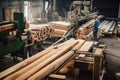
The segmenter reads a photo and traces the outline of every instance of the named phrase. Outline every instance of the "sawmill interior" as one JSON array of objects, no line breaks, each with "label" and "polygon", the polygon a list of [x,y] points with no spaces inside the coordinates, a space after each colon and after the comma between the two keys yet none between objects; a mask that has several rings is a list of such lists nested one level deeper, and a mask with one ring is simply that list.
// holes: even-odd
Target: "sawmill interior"
[{"label": "sawmill interior", "polygon": [[[120,0],[0,0],[0,80],[120,80]],[[95,26],[97,26],[97,32],[95,35]],[[97,19],[98,23],[95,23]]]}]

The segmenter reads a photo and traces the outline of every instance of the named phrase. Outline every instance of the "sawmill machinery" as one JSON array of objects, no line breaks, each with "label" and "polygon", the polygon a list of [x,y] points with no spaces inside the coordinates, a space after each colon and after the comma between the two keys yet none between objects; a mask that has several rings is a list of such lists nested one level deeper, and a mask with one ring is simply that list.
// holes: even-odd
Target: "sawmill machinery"
[{"label": "sawmill machinery", "polygon": [[[96,14],[98,14],[98,12],[91,12],[89,8],[90,6],[90,1],[73,1],[70,6],[69,9],[67,18],[65,20],[66,22],[70,22],[71,24],[71,26],[68,31],[64,34],[62,38],[61,38],[52,45],[54,45],[64,40],[66,40],[72,37],[75,38],[75,35],[76,31],[80,26],[81,25],[92,19],[92,16]],[[104,18],[104,17],[105,16],[101,15],[98,17],[100,20]],[[83,5],[85,9],[80,8],[82,7]]]},{"label": "sawmill machinery", "polygon": [[23,13],[14,13],[14,22],[6,21],[0,22],[0,56],[5,56],[3,55],[11,54],[13,56],[19,56],[23,58],[24,60],[27,56],[26,51],[24,47],[25,41],[26,40],[22,40],[21,36],[22,36],[23,31],[24,33],[24,20]]}]

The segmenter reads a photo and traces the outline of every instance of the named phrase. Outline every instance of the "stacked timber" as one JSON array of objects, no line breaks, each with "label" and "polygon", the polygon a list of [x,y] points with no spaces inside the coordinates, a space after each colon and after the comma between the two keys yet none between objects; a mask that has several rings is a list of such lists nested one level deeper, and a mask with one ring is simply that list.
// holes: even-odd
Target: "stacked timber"
[{"label": "stacked timber", "polygon": [[[33,56],[13,66],[0,73],[0,79],[5,80],[39,80],[43,79],[47,76],[48,76],[57,69],[71,57],[74,55],[77,55],[74,53],[74,49],[75,50],[81,49],[87,51],[85,50],[90,50],[88,49],[82,48],[82,45],[83,47],[87,46],[88,42],[86,44],[85,40],[79,40],[81,39],[77,40],[72,39],[68,40],[60,44],[53,46],[51,46],[45,50],[44,50]],[[70,60],[71,64],[68,64],[70,65],[68,66],[73,65],[73,60]]]},{"label": "stacked timber", "polygon": [[[93,21],[94,23],[93,19],[89,21],[84,24],[77,29],[79,30],[77,30],[75,35],[77,39],[82,39],[90,41],[93,40]],[[102,31],[100,27],[99,27],[97,36],[98,38],[102,35]]]},{"label": "stacked timber", "polygon": [[70,29],[71,25],[69,22],[59,21],[53,21],[55,22],[50,22],[51,27],[55,30],[53,31],[52,36],[54,37],[60,37],[64,36],[65,33]]},{"label": "stacked timber", "polygon": [[30,28],[32,31],[32,33],[34,37],[37,41],[41,41],[47,39],[47,38],[51,38],[53,30],[49,24],[30,24]]},{"label": "stacked timber", "polygon": [[91,20],[87,22],[79,27],[75,35],[76,35],[77,40],[78,39],[91,40],[91,33],[92,35],[91,31],[92,33],[93,24],[93,20]]},{"label": "stacked timber", "polygon": [[116,26],[117,22],[113,20],[104,20],[100,25],[99,27],[102,31],[103,34],[112,34],[113,33]]}]

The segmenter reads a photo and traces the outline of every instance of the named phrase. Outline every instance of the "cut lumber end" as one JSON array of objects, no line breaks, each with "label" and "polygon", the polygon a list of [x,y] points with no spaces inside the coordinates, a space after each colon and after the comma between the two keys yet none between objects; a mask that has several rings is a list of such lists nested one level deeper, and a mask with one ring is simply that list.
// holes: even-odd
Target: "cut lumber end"
[{"label": "cut lumber end", "polygon": [[77,57],[79,57],[79,60],[85,60],[86,56],[85,54],[81,54]]}]

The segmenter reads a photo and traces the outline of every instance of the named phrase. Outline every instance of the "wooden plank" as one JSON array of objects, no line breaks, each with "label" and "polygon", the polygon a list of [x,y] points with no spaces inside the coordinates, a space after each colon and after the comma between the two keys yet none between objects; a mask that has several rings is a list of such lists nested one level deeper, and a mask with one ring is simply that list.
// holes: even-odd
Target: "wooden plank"
[{"label": "wooden plank", "polygon": [[49,76],[50,78],[59,79],[65,80],[66,78],[66,76],[57,74],[50,74]]},{"label": "wooden plank", "polygon": [[54,29],[53,33],[52,31],[52,36],[56,35],[61,36],[62,36],[68,31],[64,30]]},{"label": "wooden plank", "polygon": [[92,41],[86,41],[83,45],[79,50],[82,51],[89,51],[92,46],[94,42]]},{"label": "wooden plank", "polygon": [[79,60],[85,60],[86,56],[86,54],[81,54],[78,56]]},{"label": "wooden plank", "polygon": [[94,61],[93,74],[93,80],[98,80],[100,77],[100,73],[102,60],[101,57],[102,59],[103,49],[99,48],[97,48],[94,54]]},{"label": "wooden plank", "polygon": [[115,30],[116,23],[117,22],[114,22],[109,31],[113,32],[114,28]]},{"label": "wooden plank", "polygon": [[114,22],[115,21],[112,21],[106,25],[106,29],[104,31],[106,34],[108,32]]},{"label": "wooden plank", "polygon": [[106,20],[105,21],[103,24],[100,24],[101,27],[100,27],[103,31],[106,27],[106,25],[110,22]]},{"label": "wooden plank", "polygon": [[55,22],[51,22],[49,23],[53,29],[68,30],[69,29],[71,25],[70,22],[58,21],[53,21]]},{"label": "wooden plank", "polygon": [[105,20],[101,22],[99,26],[99,28],[102,28],[103,26],[106,22],[106,20]]}]

